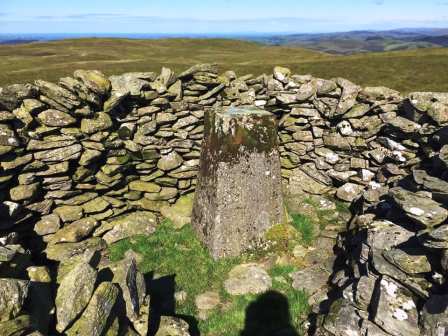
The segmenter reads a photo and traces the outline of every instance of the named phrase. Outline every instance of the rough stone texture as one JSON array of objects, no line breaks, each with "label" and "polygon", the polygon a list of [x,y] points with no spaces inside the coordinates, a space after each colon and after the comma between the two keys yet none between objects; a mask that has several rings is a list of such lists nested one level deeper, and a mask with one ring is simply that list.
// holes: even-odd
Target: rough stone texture
[{"label": "rough stone texture", "polygon": [[272,115],[263,110],[249,107],[218,109],[206,117],[205,136],[201,154],[200,170],[193,211],[192,222],[200,238],[208,247],[214,258],[239,255],[252,242],[262,238],[265,231],[275,224],[281,223],[283,218],[283,206],[281,189],[280,166],[276,133],[276,122]]},{"label": "rough stone texture", "polygon": [[106,331],[107,323],[117,299],[119,292],[118,288],[113,284],[109,282],[102,282],[95,291],[87,307],[84,311],[81,316],[67,332],[67,336],[84,335],[101,336]]},{"label": "rough stone texture", "polygon": [[142,212],[135,212],[115,219],[107,223],[107,225],[110,229],[102,238],[109,244],[134,235],[141,234],[150,234],[154,232],[157,224],[157,217],[153,213],[141,211]]},{"label": "rough stone texture", "polygon": [[179,318],[174,317],[162,316],[160,322],[159,328],[154,336],[190,336],[189,331],[188,333],[189,328],[188,323]]},{"label": "rough stone texture", "polygon": [[81,263],[74,267],[62,280],[58,289],[56,299],[56,313],[57,323],[56,328],[59,332],[63,332],[67,327],[84,309],[88,304],[94,290],[95,283],[97,276],[96,270],[86,263]]},{"label": "rough stone texture", "polygon": [[270,277],[266,271],[258,265],[253,263],[249,264],[242,264],[235,267],[230,271],[227,278],[224,283],[224,287],[227,292],[232,295],[258,294],[267,291],[272,285],[272,281]]},{"label": "rough stone texture", "polygon": [[28,281],[12,279],[0,279],[0,322],[7,321],[14,318],[19,314],[22,309],[24,303],[28,293],[29,282]]}]

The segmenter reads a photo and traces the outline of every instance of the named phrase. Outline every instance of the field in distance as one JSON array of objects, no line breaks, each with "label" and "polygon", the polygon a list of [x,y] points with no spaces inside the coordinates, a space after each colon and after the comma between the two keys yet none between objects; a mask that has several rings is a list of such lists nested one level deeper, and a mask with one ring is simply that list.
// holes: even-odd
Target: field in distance
[{"label": "field in distance", "polygon": [[110,39],[82,39],[0,46],[0,86],[16,83],[32,82],[36,79],[55,81],[62,77],[71,75],[75,69],[98,69],[109,75],[135,71],[152,71],[159,72],[162,66],[170,67],[177,72],[182,71],[196,63],[218,63],[221,71],[236,70],[237,75],[271,73],[274,66],[279,65],[288,67],[296,74],[309,74],[323,78],[344,77],[364,86],[385,86],[405,92],[418,91],[448,91],[448,48],[431,48],[401,51],[359,54],[346,56],[329,54],[296,47],[268,46],[252,42],[221,39],[170,39],[152,40]]}]

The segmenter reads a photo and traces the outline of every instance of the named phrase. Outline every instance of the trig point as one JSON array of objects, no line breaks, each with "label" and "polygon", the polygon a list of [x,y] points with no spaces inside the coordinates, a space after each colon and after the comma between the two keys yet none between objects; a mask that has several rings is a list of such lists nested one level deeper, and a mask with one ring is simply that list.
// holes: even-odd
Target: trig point
[{"label": "trig point", "polygon": [[215,259],[223,257],[235,256],[249,248],[251,243],[262,238],[267,229],[281,222],[283,217],[283,202],[281,190],[281,175],[277,136],[277,123],[274,115],[259,108],[249,106],[216,108],[205,116],[205,127],[197,189],[193,210],[193,225],[200,238],[207,246]]}]

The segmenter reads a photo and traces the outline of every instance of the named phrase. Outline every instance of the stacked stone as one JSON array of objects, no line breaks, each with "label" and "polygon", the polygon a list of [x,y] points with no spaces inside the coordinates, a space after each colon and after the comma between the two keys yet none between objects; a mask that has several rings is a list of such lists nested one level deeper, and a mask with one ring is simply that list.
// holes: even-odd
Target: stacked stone
[{"label": "stacked stone", "polygon": [[332,284],[340,296],[321,317],[318,335],[392,335],[396,336],[413,335],[445,335],[448,331],[447,288],[448,262],[448,205],[447,158],[448,148],[447,141],[448,94],[413,93],[400,105],[397,116],[387,119],[383,133],[376,141],[392,151],[395,161],[385,163],[376,173],[375,180],[378,187],[373,190],[365,189],[359,203],[359,214],[354,220],[351,229],[341,241],[341,247],[346,253],[345,267],[333,275]]},{"label": "stacked stone", "polygon": [[[29,309],[25,311],[26,321],[19,315],[31,278],[27,270],[31,265],[29,247],[37,254],[43,249],[47,259],[58,262],[57,282],[62,284],[68,281],[75,287],[82,283],[93,290],[83,297],[84,303],[101,300],[93,294],[96,277],[86,278],[78,271],[66,280],[67,267],[76,269],[74,261],[81,262],[84,268],[93,267],[90,255],[81,258],[83,251],[94,252],[102,250],[109,244],[135,234],[153,233],[158,220],[152,212],[138,210],[158,211],[194,189],[203,127],[202,120],[205,106],[216,100],[212,91],[216,84],[216,66],[207,65],[192,68],[177,78],[171,70],[164,68],[159,76],[153,73],[131,73],[108,78],[98,71],[76,71],[73,77],[62,78],[58,84],[37,80],[34,85],[12,85],[0,91],[0,166],[1,209],[0,234],[0,277],[9,277],[4,281],[23,284],[23,295],[16,295],[9,284],[3,287],[5,300],[1,305],[3,328],[14,330],[13,324],[22,331],[34,329],[47,333],[50,312],[42,322]],[[67,328],[84,308],[89,311],[85,304],[64,327],[57,327],[58,331],[70,333]],[[8,295],[14,295],[20,302],[11,301],[14,313],[3,312],[3,304],[9,310]],[[56,311],[64,311],[55,320],[65,319],[64,308],[59,307],[56,293]],[[92,325],[83,328],[105,329],[88,316]],[[105,293],[114,297],[110,304],[118,300],[111,286]],[[90,329],[83,329],[82,334],[91,334]],[[205,92],[196,94],[187,88]],[[56,281],[48,275],[48,282]],[[186,96],[182,101],[184,86]]]},{"label": "stacked stone", "polygon": [[[419,308],[400,309],[395,319],[403,319],[397,328],[416,333],[415,324],[406,325],[417,313],[420,323],[426,319],[431,308],[420,308],[440,301],[436,295],[445,281],[447,257],[447,227],[445,223],[447,148],[448,95],[440,93],[413,93],[404,99],[397,91],[382,87],[362,88],[342,78],[328,80],[293,74],[286,68],[276,67],[272,75],[238,77],[232,70],[219,75],[216,65],[195,65],[178,76],[165,67],[160,73],[131,73],[108,77],[97,71],[76,70],[73,77],[62,78],[57,84],[39,80],[32,84],[13,85],[0,89],[0,275],[7,285],[0,287],[0,330],[40,330],[44,335],[50,323],[53,297],[63,297],[52,289],[52,285],[80,281],[91,284],[79,313],[57,331],[77,330],[93,309],[89,304],[106,304],[96,293],[121,303],[124,290],[115,295],[119,280],[105,281],[98,275],[107,267],[100,253],[107,245],[135,234],[151,234],[157,225],[159,213],[176,212],[172,205],[195,190],[205,110],[222,106],[256,105],[274,113],[278,120],[282,173],[285,190],[291,196],[330,194],[356,205],[364,213],[342,247],[347,251],[359,251],[355,258],[347,258],[348,277],[337,274],[335,284],[373,289],[373,293],[382,293],[381,288],[397,288]],[[362,316],[360,323],[380,332],[401,336],[396,330],[386,330],[385,324],[395,325],[384,316],[376,318],[369,291],[367,304],[360,308],[347,299],[339,305],[341,313],[357,307],[353,316]],[[137,319],[145,312],[125,310],[116,320],[138,333]],[[46,302],[37,295],[48,285],[49,295],[47,314],[34,307],[32,302]],[[93,268],[91,279],[80,278],[69,270]],[[404,242],[423,251],[404,254],[395,247]],[[337,329],[326,322],[322,331],[338,335]],[[419,269],[417,273],[403,266],[403,259]],[[137,301],[143,305],[147,293],[139,293]],[[56,298],[56,324],[60,320]],[[334,306],[331,314],[339,321]],[[424,275],[430,279],[422,281],[422,269]],[[391,238],[396,230],[398,238]],[[15,297],[2,301],[2,297]]]}]

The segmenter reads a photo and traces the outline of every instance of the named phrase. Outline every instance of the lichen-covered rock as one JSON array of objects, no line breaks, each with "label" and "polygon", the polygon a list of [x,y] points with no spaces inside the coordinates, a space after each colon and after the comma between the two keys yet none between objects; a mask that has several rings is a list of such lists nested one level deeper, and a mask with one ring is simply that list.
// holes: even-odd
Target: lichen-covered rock
[{"label": "lichen-covered rock", "polygon": [[266,271],[258,265],[253,263],[248,264],[242,264],[235,267],[230,271],[227,278],[224,283],[224,287],[227,293],[231,295],[258,294],[268,290],[272,285],[272,281],[270,277]]},{"label": "lichen-covered rock", "polygon": [[111,84],[109,80],[105,75],[98,71],[94,70],[76,70],[74,73],[74,77],[79,80],[82,81],[85,86],[90,90],[99,95],[103,96],[108,94],[111,89]]},{"label": "lichen-covered rock", "polygon": [[175,317],[162,316],[160,320],[159,328],[154,336],[190,336],[189,331],[189,327],[188,323],[183,320],[179,318]]},{"label": "lichen-covered rock", "polygon": [[388,277],[383,277],[380,282],[379,300],[375,315],[373,318],[375,323],[392,335],[399,336],[413,335],[418,336],[420,335],[420,330],[418,326],[418,314],[415,302],[409,292],[402,286]]},{"label": "lichen-covered rock", "polygon": [[156,74],[151,72],[134,72],[132,73],[126,73],[122,75],[112,76],[109,78],[111,82],[113,92],[122,92],[129,95],[134,96],[140,96],[140,92],[150,87],[150,82],[156,79]]},{"label": "lichen-covered rock", "polygon": [[115,242],[123,239],[129,237],[140,234],[144,234],[148,235],[153,233],[155,229],[158,222],[156,215],[154,213],[142,211],[137,211],[132,213],[121,216],[108,222],[107,225],[111,228],[103,237],[107,244],[111,244]]},{"label": "lichen-covered rock", "polygon": [[66,147],[65,146],[58,148],[40,151],[34,153],[34,158],[41,161],[46,162],[60,162],[70,160],[75,160],[79,158],[81,154],[82,148],[81,144],[74,144]]},{"label": "lichen-covered rock", "polygon": [[170,206],[165,206],[160,209],[162,216],[171,220],[175,228],[179,229],[187,224],[191,223],[191,217],[193,209],[194,194],[189,194],[179,198],[176,203]]},{"label": "lichen-covered rock", "polygon": [[424,246],[431,248],[440,249],[448,249],[448,225],[443,225],[434,229],[420,232],[418,237]]},{"label": "lichen-covered rock", "polygon": [[85,217],[69,224],[65,226],[61,229],[56,232],[50,239],[49,243],[53,244],[60,243],[71,243],[78,242],[85,238],[89,236],[90,234],[98,224],[97,220],[91,217]]},{"label": "lichen-covered rock", "polygon": [[0,279],[0,323],[6,321],[13,319],[18,316],[22,309],[26,298],[27,298],[29,285],[29,281],[14,279]]},{"label": "lichen-covered rock", "polygon": [[390,194],[395,202],[406,214],[408,216],[413,219],[418,223],[423,225],[426,227],[433,227],[445,221],[448,217],[448,211],[445,209],[438,203],[426,197],[421,196],[401,188],[394,188],[390,190]]},{"label": "lichen-covered rock", "polygon": [[113,313],[113,308],[117,300],[119,292],[118,288],[113,283],[107,282],[103,282],[96,289],[87,307],[84,311],[81,316],[67,332],[66,331],[67,336],[84,335],[101,336],[106,331],[107,323]]},{"label": "lichen-covered rock", "polygon": [[140,322],[143,314],[146,296],[146,286],[144,276],[137,269],[137,265],[135,259],[132,255],[126,255],[125,259],[111,267],[114,276],[112,281],[120,286],[126,308],[126,314],[131,322]]},{"label": "lichen-covered rock", "polygon": [[96,113],[93,119],[89,119],[85,118],[82,119],[80,128],[83,133],[90,134],[96,133],[105,130],[109,129],[113,125],[113,121],[112,120],[108,114],[104,112],[99,112],[97,113]]},{"label": "lichen-covered rock", "polygon": [[58,289],[55,302],[56,304],[56,317],[57,321],[56,328],[61,334],[84,309],[88,304],[93,292],[97,276],[97,272],[88,263],[80,263],[71,270],[62,280]]},{"label": "lichen-covered rock", "polygon": [[38,194],[40,185],[39,183],[32,183],[34,184],[26,185],[20,185],[11,189],[10,194],[11,200],[16,201],[21,201],[28,200],[32,199]]},{"label": "lichen-covered rock", "polygon": [[[0,335],[5,336],[14,336],[23,335],[27,333],[26,335],[33,335],[26,332],[32,332],[32,321],[30,315],[22,315],[5,322],[0,322]],[[36,336],[42,336],[37,334]]]},{"label": "lichen-covered rock", "polygon": [[345,184],[339,188],[337,190],[336,194],[338,198],[344,201],[350,202],[352,201],[361,194],[364,189],[364,186],[357,184],[351,183],[347,183]]},{"label": "lichen-covered rock", "polygon": [[140,180],[134,180],[136,181],[132,181],[129,185],[130,190],[145,192],[150,193],[158,193],[161,189],[161,188],[158,184],[151,182],[147,182]]},{"label": "lichen-covered rock", "polygon": [[98,237],[94,237],[75,243],[67,243],[53,244],[48,246],[45,250],[46,255],[48,259],[58,261],[63,261],[73,257],[87,252],[88,251],[98,251],[106,248],[105,241]]},{"label": "lichen-covered rock", "polygon": [[331,187],[326,184],[322,183],[311,177],[307,174],[301,169],[297,168],[292,170],[289,178],[288,193],[293,196],[296,195],[300,195],[304,193],[304,192],[312,194],[323,194],[331,190]]},{"label": "lichen-covered rock", "polygon": [[63,223],[67,222],[71,222],[76,221],[81,219],[84,213],[83,207],[79,206],[71,205],[67,205],[65,206],[61,206],[54,209],[54,213],[59,216]]},{"label": "lichen-covered rock", "polygon": [[405,251],[397,248],[383,252],[384,257],[390,262],[406,273],[410,274],[414,274],[425,273],[431,272],[431,266],[426,255],[419,255],[419,252],[422,253],[422,251],[417,249],[409,251]]},{"label": "lichen-covered rock", "polygon": [[80,101],[79,101],[78,97],[71,92],[64,88],[53,83],[41,80],[37,80],[35,83],[38,87],[41,92],[47,97],[59,104],[64,108],[68,110],[72,109],[80,105]]},{"label": "lichen-covered rock", "polygon": [[410,103],[418,110],[422,112],[427,112],[430,117],[439,125],[442,125],[448,122],[448,93],[418,92],[414,92],[409,95]]},{"label": "lichen-covered rock", "polygon": [[54,233],[59,229],[61,224],[60,223],[61,221],[58,215],[54,214],[50,214],[50,215],[43,216],[34,226],[34,230],[38,235],[42,236]]},{"label": "lichen-covered rock", "polygon": [[283,83],[287,83],[291,74],[291,70],[287,68],[279,66],[275,66],[277,67],[274,67],[273,72],[274,78]]},{"label": "lichen-covered rock", "polygon": [[62,112],[57,110],[51,109],[42,112],[38,114],[37,119],[43,124],[47,126],[62,127],[73,125],[75,122],[76,124],[76,119],[71,116],[70,114]]},{"label": "lichen-covered rock", "polygon": [[157,167],[163,171],[169,171],[177,168],[182,164],[183,160],[181,156],[177,153],[174,151],[169,154],[160,158],[158,162]]},{"label": "lichen-covered rock", "polygon": [[23,100],[29,98],[33,98],[37,96],[38,92],[37,88],[33,85],[29,84],[13,84],[0,89],[0,106],[10,111],[14,110],[15,108],[19,107]]}]

